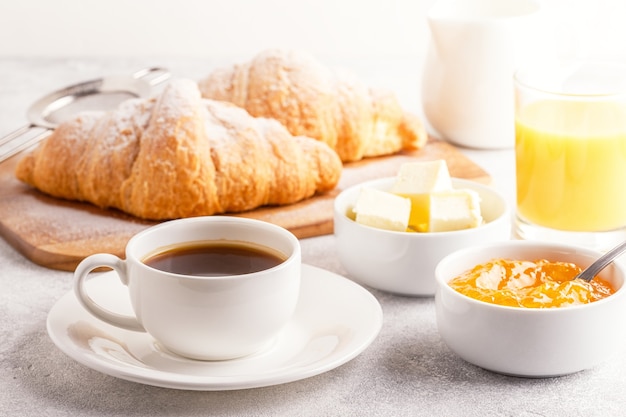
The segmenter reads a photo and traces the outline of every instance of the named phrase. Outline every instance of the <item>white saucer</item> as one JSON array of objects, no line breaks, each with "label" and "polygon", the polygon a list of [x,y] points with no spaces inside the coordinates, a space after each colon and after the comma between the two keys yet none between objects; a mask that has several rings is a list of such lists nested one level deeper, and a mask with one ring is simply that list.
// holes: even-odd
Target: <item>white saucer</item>
[{"label": "white saucer", "polygon": [[[58,348],[78,362],[90,368],[118,378],[161,387],[194,390],[227,390],[260,387],[290,382],[320,374],[344,364],[365,350],[377,336],[382,325],[382,309],[374,296],[356,283],[334,273],[308,265],[303,265],[300,301],[291,321],[267,350],[244,358],[226,361],[197,361],[181,357],[165,351],[149,334],[124,330],[103,322],[87,313],[79,303],[73,292],[69,292],[56,303],[48,314],[47,327],[49,335]],[[106,272],[87,280],[89,291],[99,303],[115,311],[129,313],[131,309],[126,290],[114,272]]]}]

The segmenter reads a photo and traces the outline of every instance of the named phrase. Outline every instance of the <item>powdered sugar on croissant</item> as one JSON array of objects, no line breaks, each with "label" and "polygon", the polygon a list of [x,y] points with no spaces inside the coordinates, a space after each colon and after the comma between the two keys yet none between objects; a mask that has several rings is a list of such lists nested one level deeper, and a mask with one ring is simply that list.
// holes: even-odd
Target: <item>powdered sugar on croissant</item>
[{"label": "powdered sugar on croissant", "polygon": [[341,175],[341,161],[330,147],[308,137],[294,137],[276,120],[252,117],[244,110],[230,104],[201,98],[196,84],[190,80],[177,80],[170,83],[159,97],[148,99],[135,99],[124,102],[115,111],[84,113],[63,124],[36,149],[19,162],[16,172],[18,178],[48,194],[67,199],[90,202],[101,207],[113,207],[142,218],[165,219],[250,210],[265,205],[280,205],[293,203],[334,188]]},{"label": "powdered sugar on croissant", "polygon": [[249,62],[216,70],[198,83],[203,97],[230,102],[245,109],[254,116],[270,117],[279,120],[293,135],[305,135],[321,140],[336,150],[342,161],[354,161],[367,157],[391,154],[404,149],[418,149],[426,144],[427,134],[420,120],[415,116],[403,111],[393,93],[366,88],[353,74],[344,71],[332,71],[307,54],[299,51],[268,50],[259,54]]}]

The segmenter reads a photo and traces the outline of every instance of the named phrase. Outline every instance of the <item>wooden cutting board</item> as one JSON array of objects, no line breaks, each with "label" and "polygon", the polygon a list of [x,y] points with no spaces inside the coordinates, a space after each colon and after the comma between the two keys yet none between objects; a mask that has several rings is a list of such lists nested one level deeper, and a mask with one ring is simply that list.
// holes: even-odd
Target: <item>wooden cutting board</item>
[{"label": "wooden cutting board", "polygon": [[[27,186],[15,179],[13,172],[19,155],[0,164],[0,235],[31,261],[49,268],[72,271],[83,258],[93,253],[106,252],[123,256],[124,248],[130,237],[156,223],[138,219],[115,210],[105,210],[86,204],[61,200],[49,197]],[[294,205],[263,208],[238,215],[264,220],[287,228],[300,238],[329,234],[333,232],[333,199],[340,191],[363,181],[396,175],[400,165],[407,161],[446,159],[451,176],[488,183],[492,180],[487,173],[448,143],[438,140],[430,139],[426,147],[418,151],[377,158],[373,158],[345,165],[338,188],[327,194],[320,195]]]}]

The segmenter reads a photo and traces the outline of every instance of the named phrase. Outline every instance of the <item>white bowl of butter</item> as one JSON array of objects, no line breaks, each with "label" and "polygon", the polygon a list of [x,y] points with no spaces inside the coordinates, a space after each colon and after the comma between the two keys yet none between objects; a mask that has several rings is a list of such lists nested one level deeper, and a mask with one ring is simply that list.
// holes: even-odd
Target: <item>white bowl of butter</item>
[{"label": "white bowl of butter", "polygon": [[[434,231],[429,231],[429,226],[413,224],[402,230],[406,223],[406,202],[393,201],[392,189],[398,190],[398,177],[388,177],[358,184],[341,192],[334,201],[334,229],[339,259],[351,279],[369,287],[393,293],[411,296],[431,296],[435,294],[436,284],[434,272],[439,260],[456,250],[484,243],[510,240],[511,226],[510,210],[505,198],[491,187],[472,181],[454,178],[450,180],[452,189],[437,194],[441,202],[445,202],[443,210],[453,209],[458,202],[469,198],[479,204],[479,218],[472,214],[472,202],[468,202],[463,219],[447,219],[436,212],[435,198],[431,199],[432,215],[427,210],[426,217],[431,216],[430,226]],[[377,206],[385,205],[387,211],[385,216],[376,216]],[[420,204],[420,198],[409,198],[414,206]],[[415,220],[415,213],[411,212],[411,222],[423,223],[423,220]],[[357,214],[366,220],[356,221]],[[477,220],[480,224],[469,225]],[[437,179],[432,182],[435,189]],[[450,225],[460,221],[460,225]]]}]

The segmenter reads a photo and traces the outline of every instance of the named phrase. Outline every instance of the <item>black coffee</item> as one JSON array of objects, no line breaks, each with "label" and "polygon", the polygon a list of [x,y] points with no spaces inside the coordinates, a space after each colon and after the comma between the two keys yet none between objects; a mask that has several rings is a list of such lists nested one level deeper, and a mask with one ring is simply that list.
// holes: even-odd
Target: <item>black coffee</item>
[{"label": "black coffee", "polygon": [[150,267],[164,271],[178,274],[198,276],[217,276],[246,274],[261,271],[278,265],[286,259],[284,255],[266,247],[246,242],[224,241],[208,241],[176,246],[166,248],[145,258],[143,262]]}]

